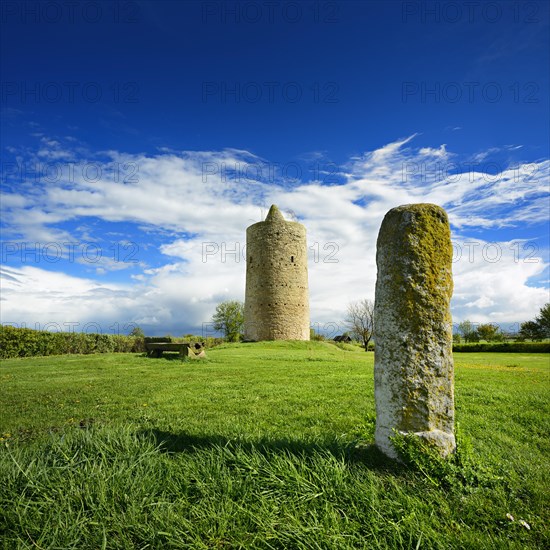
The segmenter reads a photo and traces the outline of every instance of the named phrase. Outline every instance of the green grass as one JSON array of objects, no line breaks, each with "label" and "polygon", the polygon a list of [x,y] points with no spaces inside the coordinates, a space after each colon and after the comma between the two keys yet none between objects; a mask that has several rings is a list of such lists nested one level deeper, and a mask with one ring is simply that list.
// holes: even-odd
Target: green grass
[{"label": "green grass", "polygon": [[0,369],[0,522],[0,543],[2,548],[278,548],[476,548],[549,548],[550,362],[545,354],[455,353],[456,407],[459,430],[459,458],[448,466],[430,463],[411,468],[388,461],[372,447],[374,425],[373,354],[321,342],[297,343],[228,344],[208,351],[207,360],[152,359],[130,354],[52,357],[4,360]]}]

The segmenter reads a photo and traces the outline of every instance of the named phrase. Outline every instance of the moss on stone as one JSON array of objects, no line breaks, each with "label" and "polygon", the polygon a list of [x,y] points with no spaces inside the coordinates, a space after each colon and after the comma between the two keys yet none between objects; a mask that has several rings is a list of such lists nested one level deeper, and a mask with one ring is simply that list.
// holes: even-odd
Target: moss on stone
[{"label": "moss on stone", "polygon": [[[387,213],[382,224],[377,245],[377,251],[392,249],[391,255],[393,263],[391,277],[383,283],[392,285],[395,295],[400,295],[399,316],[403,322],[410,323],[416,328],[430,318],[435,310],[447,309],[453,289],[452,272],[448,267],[451,263],[453,253],[447,216],[443,209],[433,204],[415,204],[397,207]],[[414,279],[405,279],[412,272],[416,275]],[[404,266],[402,262],[410,262],[411,266]]]}]

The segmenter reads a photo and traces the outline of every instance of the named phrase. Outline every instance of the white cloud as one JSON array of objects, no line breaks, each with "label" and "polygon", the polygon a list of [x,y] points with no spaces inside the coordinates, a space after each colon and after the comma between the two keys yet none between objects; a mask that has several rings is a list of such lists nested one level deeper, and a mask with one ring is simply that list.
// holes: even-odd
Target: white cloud
[{"label": "white cloud", "polygon": [[[11,194],[3,212],[10,229],[28,241],[75,241],[70,229],[56,227],[61,221],[74,220],[75,232],[82,232],[82,218],[135,223],[136,227],[164,237],[159,249],[166,263],[155,268],[141,264],[127,273],[124,284],[109,284],[108,273],[126,267],[107,260],[90,268],[97,270],[100,282],[52,272],[52,266],[26,267],[6,272],[8,285],[3,285],[3,322],[40,322],[44,319],[90,321],[106,324],[136,322],[151,331],[181,333],[199,329],[211,317],[217,301],[244,298],[245,266],[243,254],[246,227],[264,217],[271,202],[286,212],[294,212],[308,230],[311,321],[323,324],[340,323],[349,300],[374,297],[376,237],[383,217],[391,207],[414,202],[433,202],[446,208],[454,229],[453,238],[460,246],[472,241],[467,232],[547,221],[548,160],[504,169],[496,175],[466,170],[451,173],[448,166],[453,155],[445,146],[412,148],[413,135],[351,160],[342,172],[348,174],[342,185],[322,185],[319,181],[303,182],[290,186],[280,177],[271,178],[268,162],[246,151],[230,149],[219,152],[180,152],[165,150],[156,155],[126,154],[114,151],[104,152],[89,160],[80,158],[80,166],[92,163],[100,168],[98,177],[87,177],[84,170],[75,170],[73,181],[63,179],[48,185],[43,194],[30,190]],[[530,286],[530,281],[541,276],[546,266],[541,256],[538,262],[516,262],[509,238],[504,235],[494,244],[502,249],[501,257],[495,262],[488,241],[480,240],[471,261],[464,256],[454,264],[455,286],[453,309],[457,322],[466,318],[476,321],[521,321],[532,317],[547,298],[546,290]],[[94,227],[86,224],[86,234],[93,238]],[[242,166],[254,167],[243,175]]]},{"label": "white cloud", "polygon": [[117,318],[112,314],[118,300],[119,307],[128,307],[131,294],[130,288],[124,285],[102,284],[94,280],[81,278],[39,268],[26,266],[19,269],[2,269],[2,296],[4,300],[2,307],[2,323],[24,323],[30,328],[58,325],[67,331],[73,322],[73,327],[81,328],[87,323],[97,323],[103,328],[103,332],[108,332],[108,328]]},{"label": "white cloud", "polygon": [[448,159],[448,153],[446,150],[446,145],[442,144],[439,148],[436,149],[428,147],[424,148],[420,148],[419,154],[428,157],[432,157],[442,159]]},{"label": "white cloud", "polygon": [[499,242],[460,238],[454,238],[454,255],[453,272],[455,284],[453,299],[453,315],[457,321],[468,319],[478,322],[507,322],[522,321],[532,318],[541,306],[548,301],[548,290],[540,287],[529,286],[529,281],[541,275],[548,266],[539,253],[533,255],[528,247],[524,247],[519,241],[503,241]]}]

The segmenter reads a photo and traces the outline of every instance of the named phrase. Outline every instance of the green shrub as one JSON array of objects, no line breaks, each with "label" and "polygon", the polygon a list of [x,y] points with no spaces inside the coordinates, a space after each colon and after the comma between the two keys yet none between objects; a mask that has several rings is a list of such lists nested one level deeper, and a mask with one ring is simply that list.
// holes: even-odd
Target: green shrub
[{"label": "green shrub", "polygon": [[137,352],[139,345],[139,338],[131,336],[102,334],[92,334],[72,332],[55,332],[41,331],[25,328],[18,328],[8,325],[0,325],[0,358],[4,359],[8,358],[70,354],[85,354],[119,352]]},{"label": "green shrub", "polygon": [[550,343],[517,342],[510,343],[506,342],[504,343],[492,343],[462,344],[453,344],[453,352],[475,352],[524,353],[550,353]]}]

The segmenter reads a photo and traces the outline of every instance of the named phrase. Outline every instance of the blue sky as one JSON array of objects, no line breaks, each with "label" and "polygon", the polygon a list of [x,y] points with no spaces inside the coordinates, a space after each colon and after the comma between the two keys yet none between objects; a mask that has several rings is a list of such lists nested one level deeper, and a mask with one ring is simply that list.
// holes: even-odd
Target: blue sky
[{"label": "blue sky", "polygon": [[376,236],[383,216],[392,206],[413,202],[436,202],[448,211],[453,229],[455,290],[453,320],[492,321],[507,326],[532,318],[549,298],[549,16],[548,2],[458,2],[344,1],[262,2],[122,1],[71,2],[3,2],[1,14],[2,322],[31,326],[122,332],[137,323],[151,334],[211,333],[207,324],[218,301],[244,298],[245,227],[264,217],[270,204],[276,202],[288,217],[301,220],[308,230],[312,325],[328,332],[340,329],[347,302],[374,296]]}]

